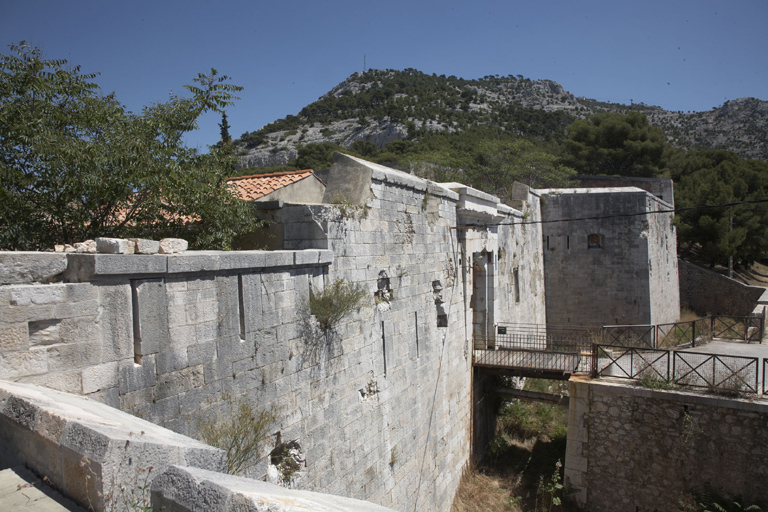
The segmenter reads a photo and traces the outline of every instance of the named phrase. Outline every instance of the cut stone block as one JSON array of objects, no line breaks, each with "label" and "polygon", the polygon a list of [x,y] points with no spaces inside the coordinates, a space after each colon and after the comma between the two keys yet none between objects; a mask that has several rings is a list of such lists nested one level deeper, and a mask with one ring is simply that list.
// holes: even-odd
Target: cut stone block
[{"label": "cut stone block", "polygon": [[135,243],[135,253],[140,254],[157,254],[160,250],[160,242],[152,240],[144,239],[137,239],[139,238],[131,240]]},{"label": "cut stone block", "polygon": [[165,238],[159,241],[159,252],[162,254],[170,254],[181,253],[186,251],[188,247],[188,242],[185,240],[177,238]]},{"label": "cut stone block", "polygon": [[134,242],[125,239],[113,238],[96,238],[97,252],[107,254],[130,254],[134,253]]},{"label": "cut stone block", "polygon": [[62,253],[18,252],[0,252],[0,285],[17,284],[24,284],[38,282],[47,282],[65,271],[67,267],[67,257]]}]

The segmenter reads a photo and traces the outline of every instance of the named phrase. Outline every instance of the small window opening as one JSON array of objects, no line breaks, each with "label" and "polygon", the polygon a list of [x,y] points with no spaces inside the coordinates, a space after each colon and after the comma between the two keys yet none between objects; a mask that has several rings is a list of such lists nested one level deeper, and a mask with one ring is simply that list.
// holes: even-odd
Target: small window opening
[{"label": "small window opening", "polygon": [[567,250],[570,250],[570,236],[567,236],[566,239]]},{"label": "small window opening", "polygon": [[241,341],[245,341],[246,335],[245,313],[244,300],[243,278],[242,274],[238,274],[238,300],[239,322],[239,335]]},{"label": "small window opening", "polygon": [[514,267],[513,271],[514,285],[514,289],[515,303],[518,304],[520,303],[520,297],[519,274],[519,269]]},{"label": "small window opening", "polygon": [[384,374],[386,377],[387,371],[387,358],[386,347],[385,330],[384,321],[381,321],[381,335],[383,355],[384,370]]},{"label": "small window opening", "polygon": [[142,365],[141,334],[141,328],[140,323],[139,308],[138,285],[137,280],[130,280],[131,287],[132,305],[133,336],[134,346],[134,363],[138,365]]},{"label": "small window opening", "polygon": [[598,249],[603,248],[604,240],[603,235],[597,234],[589,234],[588,237],[588,249]]},{"label": "small window opening", "polygon": [[416,350],[416,354],[417,358],[420,356],[419,337],[418,312],[414,312],[414,320],[415,334]]}]

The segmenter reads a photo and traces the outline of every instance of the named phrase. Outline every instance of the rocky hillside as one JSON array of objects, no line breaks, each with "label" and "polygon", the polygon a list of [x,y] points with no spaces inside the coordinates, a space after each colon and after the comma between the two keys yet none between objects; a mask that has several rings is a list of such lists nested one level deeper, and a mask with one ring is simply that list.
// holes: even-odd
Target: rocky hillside
[{"label": "rocky hillside", "polygon": [[254,132],[246,132],[236,141],[242,152],[240,167],[259,167],[285,164],[297,158],[297,146],[313,143],[331,142],[348,148],[358,141],[371,141],[379,148],[394,140],[417,140],[424,132],[455,132],[481,126],[545,140],[560,141],[565,137],[565,127],[576,118],[585,118],[595,113],[639,111],[647,115],[650,122],[663,128],[671,144],[685,148],[700,147],[729,149],[744,157],[768,160],[768,102],[752,98],[734,100],[710,111],[690,113],[672,112],[644,104],[622,105],[575,97],[559,84],[549,80],[531,80],[520,76],[488,76],[474,80],[425,74],[412,69],[402,71],[374,70],[354,74],[296,115],[273,122]]}]

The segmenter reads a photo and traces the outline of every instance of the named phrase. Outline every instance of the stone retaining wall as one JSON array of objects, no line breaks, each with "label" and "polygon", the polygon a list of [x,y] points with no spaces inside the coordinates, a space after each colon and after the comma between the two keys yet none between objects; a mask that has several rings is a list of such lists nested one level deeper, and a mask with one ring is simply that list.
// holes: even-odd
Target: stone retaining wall
[{"label": "stone retaining wall", "polygon": [[746,506],[768,498],[765,482],[768,477],[768,404],[741,399],[732,399],[681,391],[655,391],[623,383],[575,378],[570,383],[570,410],[565,468],[565,478],[578,492],[572,496],[585,508],[593,512],[631,512],[661,510],[677,510],[681,499],[690,498],[692,491],[702,491],[707,484],[723,495],[742,496],[741,505]]},{"label": "stone retaining wall", "polygon": [[746,285],[723,275],[683,260],[679,260],[680,286],[680,300],[682,305],[702,315],[717,314],[739,316],[746,316],[751,314],[755,309],[766,288]]}]

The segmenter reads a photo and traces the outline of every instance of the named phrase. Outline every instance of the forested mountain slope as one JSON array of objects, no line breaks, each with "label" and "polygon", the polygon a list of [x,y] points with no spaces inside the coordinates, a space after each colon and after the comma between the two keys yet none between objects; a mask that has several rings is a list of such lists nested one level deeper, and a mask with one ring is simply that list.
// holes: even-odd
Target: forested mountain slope
[{"label": "forested mountain slope", "polygon": [[682,148],[714,148],[731,150],[742,157],[768,160],[768,102],[752,98],[734,100],[710,111],[689,113],[668,111],[641,103],[629,105],[606,103],[574,96],[553,80],[529,80],[521,76],[489,76],[473,80],[425,74],[413,69],[400,70],[370,70],[364,73],[356,73],[295,115],[289,115],[252,132],[245,132],[237,142],[242,152],[240,167],[255,167],[284,165],[298,157],[297,147],[313,143],[331,143],[350,148],[356,141],[371,142],[379,149],[394,140],[418,142],[428,133],[459,134],[478,127],[491,132],[558,143],[566,137],[565,129],[573,120],[587,118],[593,114],[609,112],[623,113],[638,112],[646,115],[652,125],[662,127],[671,145]]}]

